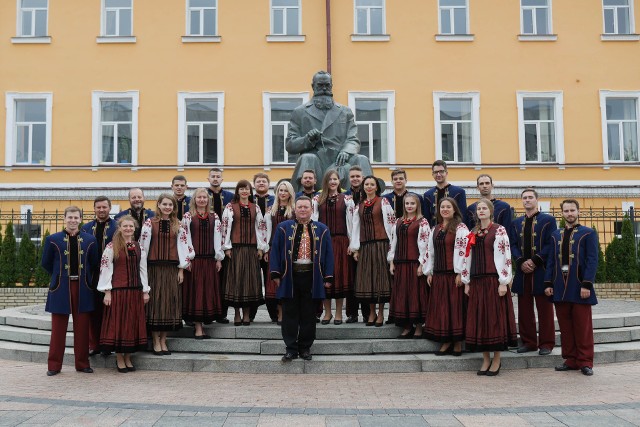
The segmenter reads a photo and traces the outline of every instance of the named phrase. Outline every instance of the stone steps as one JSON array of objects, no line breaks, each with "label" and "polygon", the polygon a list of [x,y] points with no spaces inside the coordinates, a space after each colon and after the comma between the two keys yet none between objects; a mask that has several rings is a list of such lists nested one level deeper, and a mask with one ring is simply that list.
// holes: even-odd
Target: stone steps
[{"label": "stone steps", "polygon": [[[448,356],[438,357],[431,354],[353,355],[335,356],[315,355],[312,361],[295,360],[291,363],[283,364],[280,360],[280,356],[226,354],[228,355],[176,353],[169,356],[155,356],[149,353],[139,352],[132,357],[137,368],[145,370],[193,372],[295,374],[308,373],[323,374],[332,373],[339,374],[343,373],[358,374],[463,371],[476,371],[481,364],[482,354],[474,353],[464,354],[459,357]],[[640,360],[640,342],[628,342],[612,344],[599,344],[595,346],[595,370],[601,364]],[[43,375],[46,366],[48,350],[48,346],[4,341],[0,341],[0,359],[5,359],[39,363],[43,364]],[[535,368],[550,368],[563,362],[558,349],[555,349],[551,356],[540,356],[535,353],[519,354],[512,352],[503,352],[502,366],[504,370]],[[115,356],[106,357],[96,356],[91,358],[91,366],[101,368],[115,368]],[[73,349],[67,349],[65,353],[63,374],[73,372]]]}]

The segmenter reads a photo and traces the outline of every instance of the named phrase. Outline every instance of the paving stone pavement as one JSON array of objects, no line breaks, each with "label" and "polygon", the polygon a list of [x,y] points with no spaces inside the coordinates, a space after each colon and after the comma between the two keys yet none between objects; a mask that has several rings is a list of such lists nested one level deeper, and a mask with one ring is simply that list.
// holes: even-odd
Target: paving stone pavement
[{"label": "paving stone pavement", "polygon": [[239,427],[272,426],[382,427],[391,426],[640,426],[640,362],[610,364],[594,367],[595,375],[587,378],[578,372],[557,373],[549,369],[508,370],[493,378],[476,376],[474,372],[443,372],[408,374],[344,375],[262,375],[139,371],[122,375],[113,369],[98,369],[91,375],[76,372],[65,366],[62,373],[54,377],[45,377],[46,365],[12,361],[0,361],[0,426],[183,426],[235,426]]}]

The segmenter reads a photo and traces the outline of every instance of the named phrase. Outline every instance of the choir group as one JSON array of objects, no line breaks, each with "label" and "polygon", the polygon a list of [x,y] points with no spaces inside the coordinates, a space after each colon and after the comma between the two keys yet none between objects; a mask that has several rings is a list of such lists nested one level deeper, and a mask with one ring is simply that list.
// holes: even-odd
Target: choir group
[{"label": "choir group", "polygon": [[[555,344],[554,306],[561,330],[563,364],[555,370],[579,370],[586,375],[593,375],[593,337],[590,306],[597,303],[593,286],[597,265],[598,241],[595,231],[579,224],[579,203],[568,199],[561,204],[566,227],[558,231],[553,217],[538,211],[537,191],[529,187],[521,193],[525,215],[513,220],[510,205],[492,197],[493,182],[489,174],[477,177],[481,199],[467,207],[465,191],[447,182],[447,164],[440,160],[433,163],[432,172],[436,185],[422,196],[406,191],[407,174],[399,169],[392,171],[393,190],[382,197],[384,181],[373,176],[363,177],[358,165],[349,170],[350,189],[343,190],[337,171],[327,171],[319,187],[313,170],[303,172],[298,194],[286,179],[277,183],[271,196],[269,177],[263,173],[237,183],[234,194],[222,189],[222,169],[209,170],[209,188],[198,188],[187,198],[187,179],[179,174],[172,180],[172,193],[161,193],[153,210],[145,209],[142,189],[129,190],[130,208],[110,219],[111,200],[101,195],[94,200],[95,220],[80,228],[80,209],[72,206],[65,210],[65,231],[51,235],[45,242],[42,264],[52,275],[46,310],[52,314],[52,332],[47,375],[56,375],[61,370],[68,316],[73,313],[76,370],[90,373],[89,354],[115,352],[118,372],[135,371],[130,354],[145,349],[151,335],[153,355],[170,355],[166,334],[192,324],[195,340],[209,339],[203,326],[212,322],[227,323],[227,307],[234,307],[234,326],[251,326],[259,306],[265,303],[271,321],[281,326],[287,349],[283,362],[299,356],[286,337],[293,332],[287,318],[289,292],[292,298],[300,281],[281,285],[289,257],[294,273],[315,271],[314,252],[323,247],[322,257],[331,257],[331,263],[319,265],[322,277],[319,288],[313,287],[313,302],[309,307],[321,325],[359,322],[359,312],[366,326],[381,327],[385,324],[384,304],[388,305],[387,322],[402,328],[397,339],[424,338],[442,343],[436,355],[460,356],[464,350],[484,354],[478,375],[497,376],[501,366],[500,352],[519,344],[511,292],[517,294],[520,342],[517,353],[536,351],[542,356],[550,354]],[[311,223],[329,231],[329,243],[316,244],[315,227],[304,228]],[[274,243],[274,236],[283,223],[295,230],[285,239]],[[310,347],[315,337],[315,321],[309,338],[300,356],[311,361]],[[274,253],[269,249],[289,245],[295,250]],[[535,304],[540,329],[536,331]]]}]

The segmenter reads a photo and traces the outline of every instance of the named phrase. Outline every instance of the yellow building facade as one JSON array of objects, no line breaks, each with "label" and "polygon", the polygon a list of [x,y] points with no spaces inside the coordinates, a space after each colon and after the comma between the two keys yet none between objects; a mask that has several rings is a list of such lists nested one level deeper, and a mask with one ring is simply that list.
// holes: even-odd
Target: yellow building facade
[{"label": "yellow building facade", "polygon": [[293,166],[282,149],[288,110],[312,97],[310,83],[314,72],[331,67],[335,99],[355,110],[364,154],[369,155],[375,174],[390,182],[390,171],[398,166],[407,170],[411,187],[422,191],[433,184],[429,165],[441,157],[449,162],[449,181],[467,188],[470,201],[476,197],[475,178],[483,172],[493,176],[497,195],[517,206],[521,189],[532,184],[552,206],[565,197],[577,197],[585,206],[626,208],[639,201],[640,43],[636,30],[640,16],[637,0],[517,0],[503,1],[467,0],[7,0],[0,2],[0,90],[5,102],[5,114],[0,114],[0,163],[0,211],[30,206],[35,210],[63,208],[72,202],[89,209],[93,197],[104,193],[125,208],[127,188],[140,186],[152,197],[168,186],[174,174],[186,175],[191,188],[207,185],[208,168],[222,166],[226,186],[265,170],[273,181],[291,176]]}]

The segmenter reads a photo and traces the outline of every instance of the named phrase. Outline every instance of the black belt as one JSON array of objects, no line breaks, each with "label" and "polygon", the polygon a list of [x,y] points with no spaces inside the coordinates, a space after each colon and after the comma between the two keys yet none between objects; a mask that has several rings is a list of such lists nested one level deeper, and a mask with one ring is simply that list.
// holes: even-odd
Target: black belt
[{"label": "black belt", "polygon": [[312,272],[313,270],[313,264],[295,264],[294,262],[293,267],[293,272],[295,273],[299,273]]}]

